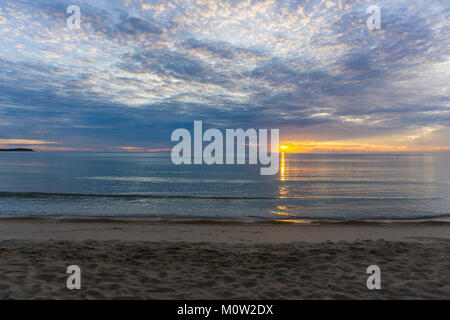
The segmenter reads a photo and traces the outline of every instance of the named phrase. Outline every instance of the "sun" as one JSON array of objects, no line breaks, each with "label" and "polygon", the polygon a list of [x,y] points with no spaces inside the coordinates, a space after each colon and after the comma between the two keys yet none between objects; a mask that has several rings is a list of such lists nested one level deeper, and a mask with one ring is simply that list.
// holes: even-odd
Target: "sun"
[{"label": "sun", "polygon": [[289,147],[286,145],[281,145],[280,148],[280,149],[284,151]]}]

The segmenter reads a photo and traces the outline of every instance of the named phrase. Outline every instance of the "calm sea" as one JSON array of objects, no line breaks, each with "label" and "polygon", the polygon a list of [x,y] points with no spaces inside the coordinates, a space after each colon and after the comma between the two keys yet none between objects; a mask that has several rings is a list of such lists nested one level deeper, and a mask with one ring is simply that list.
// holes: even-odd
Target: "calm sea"
[{"label": "calm sea", "polygon": [[280,173],[275,176],[260,176],[259,166],[241,165],[172,165],[169,153],[137,153],[13,152],[2,152],[0,156],[0,216],[102,217],[240,219],[248,220],[269,219],[337,219],[341,220],[376,219],[412,219],[446,217],[450,212],[450,154],[378,154],[350,155],[286,154],[281,161]]}]

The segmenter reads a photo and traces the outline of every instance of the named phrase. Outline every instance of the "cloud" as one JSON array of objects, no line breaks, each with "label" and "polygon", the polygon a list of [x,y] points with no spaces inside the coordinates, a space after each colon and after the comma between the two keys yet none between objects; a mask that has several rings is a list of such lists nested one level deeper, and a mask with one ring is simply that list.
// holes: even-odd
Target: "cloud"
[{"label": "cloud", "polygon": [[0,139],[0,144],[3,145],[35,145],[50,144],[54,144],[58,142],[43,141],[41,140],[37,140],[19,139]]},{"label": "cloud", "polygon": [[[450,146],[439,131],[450,126],[449,92],[448,79],[450,74],[448,4],[441,2],[379,1],[383,29],[371,31],[366,27],[368,1],[344,1],[342,7],[333,1],[187,1],[76,1],[81,9],[81,30],[71,31],[65,27],[66,9],[71,0],[5,2],[0,9],[2,46],[0,50],[0,137],[4,139],[35,138],[44,141],[61,141],[61,148],[83,148],[121,146],[133,146],[143,150],[168,148],[171,129],[192,126],[192,120],[203,120],[205,125],[223,128],[262,127],[280,128],[283,137],[330,141],[330,137],[348,141],[356,136],[368,139],[383,139],[389,135],[403,136],[406,140],[394,139],[399,146]],[[435,134],[423,135],[427,128],[435,128]]]},{"label": "cloud", "polygon": [[133,17],[131,17],[123,21],[117,26],[120,31],[127,34],[134,34],[132,35],[145,33],[152,34],[158,34],[156,35],[162,34],[162,30],[157,26],[151,23],[141,19]]}]

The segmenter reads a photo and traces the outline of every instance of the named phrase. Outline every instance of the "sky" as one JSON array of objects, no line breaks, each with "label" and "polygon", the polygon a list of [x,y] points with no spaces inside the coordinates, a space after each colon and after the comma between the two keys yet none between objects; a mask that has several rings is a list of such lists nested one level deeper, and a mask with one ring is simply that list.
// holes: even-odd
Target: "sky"
[{"label": "sky", "polygon": [[[192,130],[194,120],[202,120],[205,128],[276,128],[280,130],[280,140],[293,152],[375,152],[450,151],[450,0],[402,1],[317,0],[277,1],[270,0],[170,1],[112,0],[84,1],[0,0],[0,147],[31,147],[38,150],[135,151],[158,151],[170,149],[175,143],[170,141],[171,132],[178,127]],[[372,4],[380,7],[381,29],[368,29],[367,19],[372,15],[366,11]],[[71,30],[67,25],[69,5],[80,7],[80,28]]]}]

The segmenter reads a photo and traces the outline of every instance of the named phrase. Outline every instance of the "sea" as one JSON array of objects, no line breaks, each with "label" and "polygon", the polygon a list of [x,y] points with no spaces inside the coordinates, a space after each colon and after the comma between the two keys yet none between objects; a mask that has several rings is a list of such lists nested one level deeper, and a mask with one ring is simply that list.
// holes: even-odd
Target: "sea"
[{"label": "sea", "polygon": [[271,176],[261,176],[259,165],[173,165],[169,152],[144,153],[44,152],[0,152],[0,217],[109,218],[154,219],[188,219],[259,221],[285,221],[298,222],[320,220],[340,221],[344,220],[407,220],[448,218],[450,214],[450,154],[427,153],[423,154],[304,154],[285,153],[281,154],[279,174]]}]

